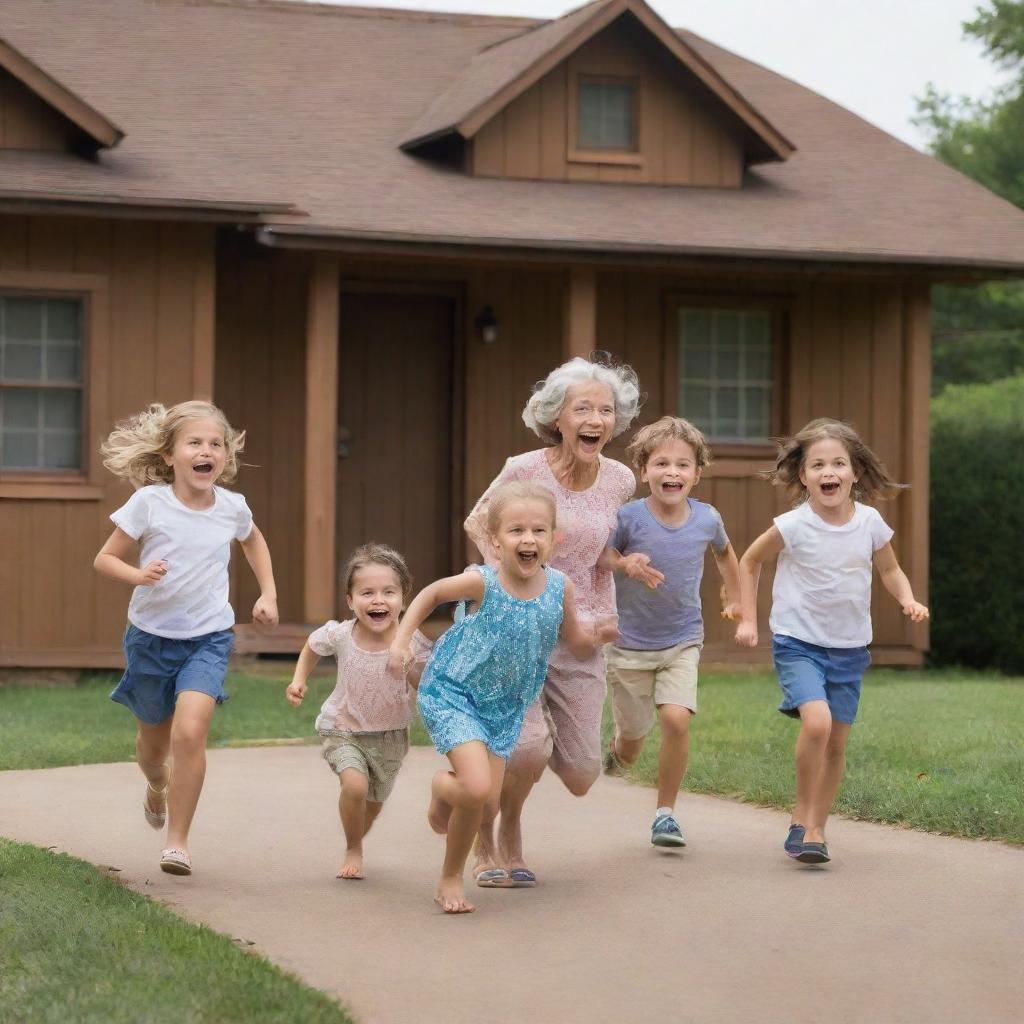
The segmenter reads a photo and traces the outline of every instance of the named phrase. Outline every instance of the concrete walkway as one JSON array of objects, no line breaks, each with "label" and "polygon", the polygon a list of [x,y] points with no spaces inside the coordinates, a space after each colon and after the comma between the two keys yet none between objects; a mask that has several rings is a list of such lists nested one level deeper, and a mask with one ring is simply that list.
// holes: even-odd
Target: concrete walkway
[{"label": "concrete walkway", "polygon": [[714,798],[684,797],[682,815],[690,844],[683,852],[659,853],[647,843],[653,791],[603,777],[585,800],[573,799],[548,775],[527,808],[527,854],[542,883],[536,890],[473,891],[478,913],[453,919],[439,914],[431,899],[443,847],[424,822],[429,775],[441,761],[433,751],[413,749],[383,816],[367,842],[367,880],[341,883],[333,878],[342,850],[334,781],[314,747],[213,750],[193,838],[194,877],[181,880],[156,869],[162,839],[144,824],[140,807],[144,787],[133,764],[0,773],[0,834],[120,868],[121,881],[224,933],[254,943],[254,949],[350,1006],[360,1024],[624,1024],[661,1022],[784,1024],[1020,1023],[1024,1004],[1024,850],[839,820],[829,830],[836,861],[825,869],[796,866],[780,852],[787,816]]}]

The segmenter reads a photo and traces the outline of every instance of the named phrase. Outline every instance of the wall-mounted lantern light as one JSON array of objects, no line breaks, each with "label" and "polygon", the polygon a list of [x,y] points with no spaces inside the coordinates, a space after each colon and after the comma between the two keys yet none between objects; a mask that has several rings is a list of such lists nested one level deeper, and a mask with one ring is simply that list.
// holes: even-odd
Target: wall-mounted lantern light
[{"label": "wall-mounted lantern light", "polygon": [[482,342],[487,345],[495,344],[498,337],[498,322],[492,306],[486,305],[477,316],[474,323]]}]

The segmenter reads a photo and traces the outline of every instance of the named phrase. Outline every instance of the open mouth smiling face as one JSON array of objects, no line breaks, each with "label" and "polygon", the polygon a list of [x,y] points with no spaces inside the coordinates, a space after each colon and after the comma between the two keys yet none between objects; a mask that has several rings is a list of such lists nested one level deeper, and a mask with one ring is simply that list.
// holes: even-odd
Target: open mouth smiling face
[{"label": "open mouth smiling face", "polygon": [[568,446],[576,457],[589,461],[597,458],[604,446],[611,438],[615,425],[615,407],[614,396],[608,386],[597,381],[591,380],[574,385],[567,390],[562,410],[554,425],[562,436],[564,446]]},{"label": "open mouth smiling face", "polygon": [[394,569],[386,565],[372,563],[356,570],[350,583],[350,592],[347,596],[348,606],[355,614],[360,626],[375,634],[384,633],[397,624],[403,602],[402,583]]},{"label": "open mouth smiling face", "polygon": [[800,479],[812,501],[817,501],[828,507],[841,506],[850,499],[856,476],[848,451],[840,441],[830,438],[822,438],[809,446],[800,474]]}]

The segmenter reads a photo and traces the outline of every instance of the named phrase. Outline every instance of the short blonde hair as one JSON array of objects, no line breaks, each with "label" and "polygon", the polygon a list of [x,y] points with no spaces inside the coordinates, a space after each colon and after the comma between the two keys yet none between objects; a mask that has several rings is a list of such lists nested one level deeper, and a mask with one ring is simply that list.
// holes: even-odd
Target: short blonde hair
[{"label": "short blonde hair", "polygon": [[577,356],[556,368],[544,380],[537,383],[522,413],[523,422],[547,444],[556,445],[561,442],[561,434],[553,425],[563,410],[568,390],[574,385],[593,380],[605,385],[611,392],[615,409],[615,425],[612,436],[617,436],[627,429],[638,413],[642,401],[637,374],[628,364],[616,365],[609,353],[593,352],[588,360]]},{"label": "short blonde hair", "polygon": [[500,527],[501,517],[508,506],[519,501],[537,501],[546,505],[550,510],[552,531],[557,527],[557,507],[552,492],[540,484],[528,481],[514,481],[498,486],[489,497],[487,508],[487,531],[493,537]]},{"label": "short blonde hair", "polygon": [[244,448],[245,432],[234,430],[221,409],[207,401],[195,400],[180,403],[168,408],[155,402],[145,410],[117,424],[101,447],[103,465],[115,475],[128,480],[136,487],[157,483],[171,483],[174,477],[173,469],[163,459],[173,451],[177,435],[187,421],[202,418],[214,419],[223,429],[225,452],[225,465],[218,482],[228,484],[235,480],[238,470],[238,456]]},{"label": "short blonde hair", "polygon": [[690,422],[680,417],[666,416],[641,428],[634,436],[625,450],[636,470],[644,470],[651,455],[660,446],[671,440],[680,440],[690,445],[694,451],[698,468],[702,469],[708,466],[712,461],[710,449],[702,432]]},{"label": "short blonde hair", "polygon": [[341,576],[344,591],[347,596],[351,596],[355,575],[359,570],[374,565],[379,565],[393,570],[398,577],[403,595],[403,603],[407,603],[412,594],[413,584],[413,577],[403,556],[394,549],[386,545],[370,542],[359,546],[351,555]]}]

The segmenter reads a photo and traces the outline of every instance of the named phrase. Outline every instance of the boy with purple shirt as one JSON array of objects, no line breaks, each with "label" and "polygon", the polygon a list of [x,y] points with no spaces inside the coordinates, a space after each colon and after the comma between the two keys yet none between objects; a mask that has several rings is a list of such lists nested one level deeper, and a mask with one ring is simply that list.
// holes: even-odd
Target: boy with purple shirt
[{"label": "boy with purple shirt", "polygon": [[689,748],[689,721],[697,709],[697,670],[704,634],[699,593],[706,549],[710,545],[727,591],[723,616],[732,619],[739,614],[739,565],[717,510],[688,496],[712,458],[703,435],[686,419],[665,417],[639,430],[626,450],[651,494],[619,508],[617,526],[601,564],[614,570],[619,621],[619,640],[605,648],[607,679],[612,692],[615,735],[605,760],[606,773],[620,774],[637,759],[657,714],[661,728],[658,779],[658,805],[650,839],[655,846],[685,846],[685,840],[673,809],[686,771]]}]

